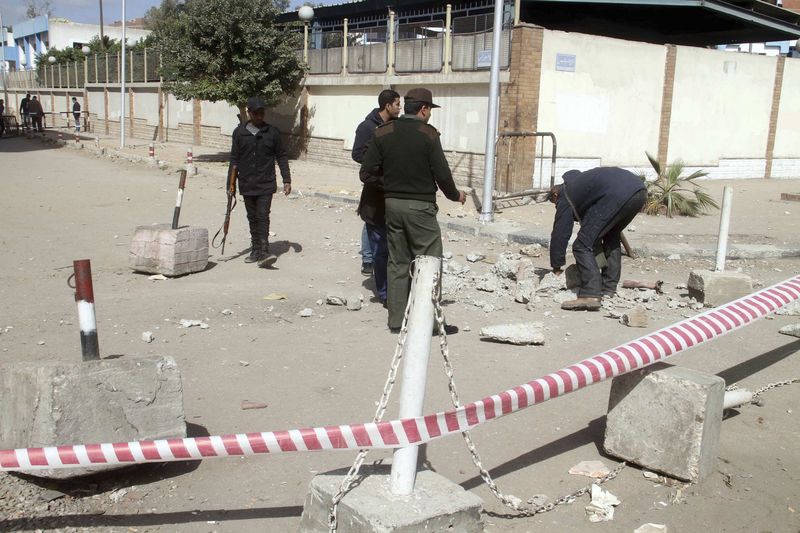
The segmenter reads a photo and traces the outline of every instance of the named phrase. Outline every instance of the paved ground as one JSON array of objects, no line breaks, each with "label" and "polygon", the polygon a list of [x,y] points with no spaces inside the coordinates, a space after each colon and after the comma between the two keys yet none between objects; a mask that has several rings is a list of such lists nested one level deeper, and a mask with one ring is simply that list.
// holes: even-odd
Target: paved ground
[{"label": "paved ground", "polygon": [[[7,303],[0,318],[0,348],[4,361],[79,361],[80,348],[73,292],[65,285],[74,259],[91,258],[102,356],[174,355],[183,373],[186,417],[191,435],[273,430],[370,420],[396,341],[385,329],[385,310],[370,300],[370,282],[359,274],[358,241],[360,224],[351,206],[314,197],[305,191],[356,191],[353,170],[293,161],[296,188],[305,195],[275,200],[272,231],[280,256],[275,270],[260,270],[241,261],[249,243],[243,209],[236,209],[225,257],[213,251],[211,268],[199,274],[155,282],[126,268],[130,237],[136,225],[170,221],[178,176],[145,165],[103,158],[27,139],[1,139],[0,156],[4,187],[0,205],[4,223],[1,298]],[[487,531],[632,531],[645,522],[667,524],[671,531],[800,531],[800,451],[795,444],[800,436],[796,385],[768,392],[763,407],[743,407],[723,422],[716,472],[700,485],[684,487],[658,485],[644,478],[641,470],[629,467],[606,487],[623,501],[612,523],[590,524],[584,513],[587,497],[535,518],[510,519],[480,480],[460,439],[448,438],[426,448],[426,465],[485,499]],[[348,465],[355,454],[345,452],[218,460],[141,467],[76,484],[54,486],[67,495],[46,503],[49,493],[28,479],[5,475],[0,478],[0,530],[121,531],[278,531],[296,529],[307,487],[314,474]],[[643,334],[601,313],[564,313],[553,300],[543,299],[530,310],[498,295],[468,291],[446,307],[447,320],[463,329],[449,340],[462,397],[469,400],[506,389]],[[539,493],[554,498],[585,485],[588,479],[568,475],[569,468],[582,460],[601,460],[613,467],[618,461],[601,453],[608,382],[483,426],[472,434],[500,487],[525,499]],[[800,375],[800,341],[776,334],[780,326],[796,322],[798,317],[777,316],[674,358],[674,363],[718,374],[751,388]],[[796,204],[775,200],[778,192],[797,192],[798,182],[734,182],[749,195],[735,200],[733,232],[748,237],[761,234],[780,242],[796,243]],[[670,260],[646,257],[624,262],[624,278],[665,281],[666,295],[651,307],[651,330],[694,312],[686,307],[667,307],[667,297],[686,303],[683,286],[689,269],[711,266],[705,259]],[[222,221],[225,199],[223,184],[215,174],[202,174],[188,181],[181,223],[207,227],[212,235]],[[477,331],[486,324],[540,320],[547,328],[546,346],[524,348],[480,342]],[[714,232],[716,217],[704,217],[701,222],[639,216],[632,241],[660,233],[687,239]],[[800,259],[730,261],[729,268],[747,271],[760,285],[778,282],[800,272]],[[469,251],[480,250],[491,257],[520,246],[476,237],[455,236],[444,245],[461,264]],[[433,350],[425,411],[444,409],[450,404],[438,354]],[[368,305],[357,313],[315,303],[334,287],[362,291]],[[549,224],[550,206],[526,206],[502,214],[522,224]],[[443,219],[466,219],[473,215],[442,199]],[[178,328],[180,318],[202,319],[211,325],[208,330]],[[241,410],[244,400],[268,403],[266,410]],[[489,262],[469,265],[478,274],[492,268]],[[146,329],[156,334],[152,345],[139,340]],[[305,306],[316,310],[310,319],[296,315]],[[264,300],[269,293],[284,293],[286,300]],[[535,266],[547,268],[547,257],[539,257]],[[388,453],[371,453],[373,459],[389,457]]]}]

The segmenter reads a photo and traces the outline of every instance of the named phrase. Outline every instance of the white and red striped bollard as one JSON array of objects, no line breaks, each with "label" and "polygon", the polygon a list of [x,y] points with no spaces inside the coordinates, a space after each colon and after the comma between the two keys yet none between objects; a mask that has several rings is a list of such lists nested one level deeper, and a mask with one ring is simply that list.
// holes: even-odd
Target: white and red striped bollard
[{"label": "white and red striped bollard", "polygon": [[74,137],[75,143],[78,144],[80,143],[80,139],[78,134],[76,133],[75,132]]},{"label": "white and red striped bollard", "polygon": [[195,175],[196,171],[193,162],[193,147],[188,147],[186,155],[186,168],[187,174],[191,176]]},{"label": "white and red striped bollard", "polygon": [[95,136],[95,147],[98,148],[99,148],[99,136]]},{"label": "white and red striped bollard", "polygon": [[60,131],[59,130],[57,137],[59,142],[63,141],[63,133]]},{"label": "white and red striped bollard", "polygon": [[95,312],[90,260],[85,259],[73,261],[75,284],[75,297],[78,309],[82,355],[84,361],[100,360]]}]

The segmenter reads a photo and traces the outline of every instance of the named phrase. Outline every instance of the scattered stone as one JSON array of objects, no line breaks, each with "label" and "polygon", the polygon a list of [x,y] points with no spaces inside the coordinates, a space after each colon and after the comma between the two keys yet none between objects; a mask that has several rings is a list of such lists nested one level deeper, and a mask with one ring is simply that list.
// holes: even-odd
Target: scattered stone
[{"label": "scattered stone", "polygon": [[778,310],[775,314],[779,315],[796,316],[800,316],[800,300],[799,300],[785,306]]},{"label": "scattered stone", "polygon": [[66,494],[57,490],[51,489],[47,489],[38,495],[38,500],[45,502],[50,502],[64,497]]},{"label": "scattered stone", "polygon": [[344,306],[347,305],[348,299],[344,293],[336,291],[330,291],[326,296],[326,303],[330,305]]},{"label": "scattered stone", "polygon": [[41,340],[36,343],[41,346],[45,345],[45,341]]},{"label": "scattered stone", "polygon": [[648,324],[648,314],[645,308],[640,305],[636,305],[633,309],[622,315],[619,322],[629,327],[647,328]]},{"label": "scattered stone", "polygon": [[520,254],[530,257],[539,257],[543,254],[543,249],[541,245],[537,243],[527,245],[520,249]]},{"label": "scattered stone", "polygon": [[560,291],[556,293],[553,297],[553,301],[558,304],[568,301],[578,299],[578,294],[570,290],[566,290],[564,291]]},{"label": "scattered stone", "polygon": [[479,333],[481,337],[493,341],[518,345],[529,345],[527,344],[542,345],[545,343],[545,337],[543,331],[543,324],[539,322],[526,323],[495,325],[482,328]]},{"label": "scattered stone", "polygon": [[477,278],[475,288],[480,291],[489,292],[495,292],[498,288],[498,281],[496,277],[492,275],[487,275]]},{"label": "scattered stone", "polygon": [[155,338],[152,332],[148,331],[146,331],[141,334],[141,338],[143,342],[149,343],[154,342]]},{"label": "scattered stone", "polygon": [[796,324],[793,324],[782,327],[779,331],[779,333],[800,338],[800,323]]},{"label": "scattered stone", "polygon": [[264,403],[254,402],[245,400],[241,402],[241,410],[245,410],[264,409],[268,407],[268,404]]},{"label": "scattered stone", "polygon": [[572,475],[581,475],[593,478],[599,479],[610,473],[610,469],[601,461],[583,461],[570,468],[568,473]]},{"label": "scattered stone", "polygon": [[129,490],[128,488],[121,488],[111,492],[109,495],[109,499],[115,503],[118,503],[128,494]]},{"label": "scattered stone", "polygon": [[535,507],[542,507],[548,502],[549,498],[546,494],[536,494],[528,500],[529,504]]},{"label": "scattered stone", "polygon": [[283,294],[277,293],[271,293],[261,298],[264,300],[272,301],[283,300],[287,299],[287,296]]},{"label": "scattered stone", "polygon": [[681,258],[680,254],[670,254],[667,258],[667,260],[681,260]]},{"label": "scattered stone", "polygon": [[448,274],[459,275],[469,272],[470,268],[469,266],[463,265],[455,261],[451,260],[446,262],[444,266],[443,271]]},{"label": "scattered stone", "polygon": [[548,272],[541,278],[537,292],[542,293],[554,293],[567,288],[564,275],[557,275],[551,272]]},{"label": "scattered stone", "polygon": [[589,518],[590,522],[596,522],[609,521],[613,520],[614,514],[614,507],[622,503],[618,498],[609,492],[604,490],[598,484],[593,484],[591,488],[591,503],[585,507],[586,514]]},{"label": "scattered stone", "polygon": [[[499,255],[497,260],[491,270],[500,277],[513,280],[516,280],[517,271],[520,269],[520,255],[512,252],[504,252]],[[531,261],[526,259],[524,263],[532,265]]]},{"label": "scattered stone", "polygon": [[221,314],[226,315],[232,315],[233,313],[234,312],[230,309],[226,309],[228,308],[221,310]]},{"label": "scattered stone", "polygon": [[246,367],[250,365],[250,363],[248,361],[240,360],[239,363],[241,366]]},{"label": "scattered stone", "polygon": [[199,320],[195,320],[181,319],[180,322],[180,326],[184,328],[188,328],[197,326],[201,329],[208,329],[209,325],[206,323]]},{"label": "scattered stone", "polygon": [[636,529],[633,533],[668,533],[667,526],[663,524],[647,523]]},{"label": "scattered stone", "polygon": [[457,242],[463,239],[461,237],[458,233],[454,232],[446,232],[446,237],[449,242]]},{"label": "scattered stone", "polygon": [[452,259],[453,257],[453,253],[449,251],[445,251],[444,253],[443,251],[443,259],[448,260]]},{"label": "scattered stone", "polygon": [[346,300],[347,309],[351,311],[356,311],[361,310],[363,302],[363,296],[359,293],[354,293],[347,296],[347,302]]},{"label": "scattered stone", "polygon": [[444,272],[442,279],[442,292],[443,296],[447,296],[452,297],[458,294],[464,287],[464,283],[458,276]]},{"label": "scattered stone", "polygon": [[482,260],[485,259],[485,255],[482,254],[477,252],[471,252],[466,256],[466,260],[469,262],[474,263]]},{"label": "scattered stone", "polygon": [[529,279],[524,279],[517,282],[514,293],[514,298],[516,302],[527,304],[531,302],[534,298],[534,295],[538,287],[538,278],[531,278]]},{"label": "scattered stone", "polygon": [[312,308],[305,308],[298,312],[298,316],[305,317],[310,317],[314,315],[315,314]]},{"label": "scattered stone", "polygon": [[154,275],[148,276],[148,280],[154,281],[167,280],[168,278],[162,274],[156,274]]}]

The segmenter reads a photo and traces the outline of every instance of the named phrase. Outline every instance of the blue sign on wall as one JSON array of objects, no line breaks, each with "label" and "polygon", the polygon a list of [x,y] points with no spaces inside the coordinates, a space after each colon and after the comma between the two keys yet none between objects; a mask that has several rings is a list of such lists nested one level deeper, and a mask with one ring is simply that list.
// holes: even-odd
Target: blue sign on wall
[{"label": "blue sign on wall", "polygon": [[564,54],[558,53],[556,59],[556,70],[559,71],[571,72],[575,72],[576,68],[576,55],[572,54]]}]

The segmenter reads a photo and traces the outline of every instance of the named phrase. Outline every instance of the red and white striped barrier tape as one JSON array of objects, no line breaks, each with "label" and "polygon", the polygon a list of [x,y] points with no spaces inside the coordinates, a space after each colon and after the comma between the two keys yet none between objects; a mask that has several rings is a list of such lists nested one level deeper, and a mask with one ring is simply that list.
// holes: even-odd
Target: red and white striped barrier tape
[{"label": "red and white striped barrier tape", "polygon": [[188,460],[230,456],[247,456],[255,454],[373,448],[395,448],[424,443],[473,428],[489,420],[510,414],[531,406],[622,374],[642,368],[747,325],[795,301],[800,300],[800,275],[717,308],[710,310],[506,391],[463,406],[457,409],[415,418],[371,423],[189,438],[180,438],[145,441],[0,450],[0,471],[29,470]]}]

